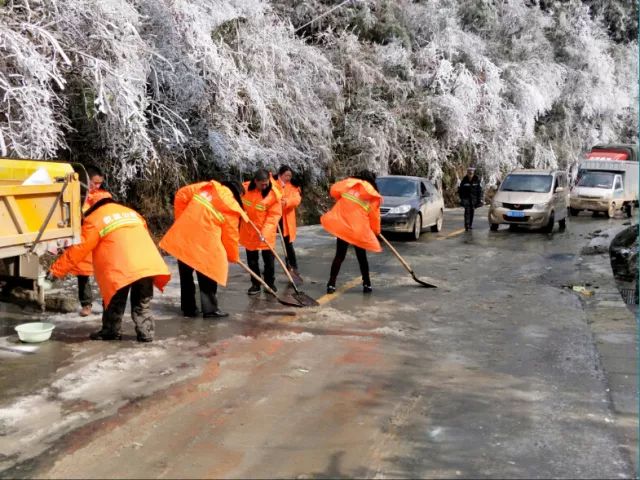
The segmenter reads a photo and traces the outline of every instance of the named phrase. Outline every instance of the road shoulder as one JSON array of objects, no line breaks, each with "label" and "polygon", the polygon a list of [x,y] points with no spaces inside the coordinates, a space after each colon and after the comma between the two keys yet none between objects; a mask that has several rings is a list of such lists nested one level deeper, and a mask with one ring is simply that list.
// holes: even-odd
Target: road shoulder
[{"label": "road shoulder", "polygon": [[[595,293],[590,296],[582,296],[586,318],[592,332],[603,371],[612,412],[615,432],[618,439],[620,448],[633,464],[636,474],[638,470],[638,362],[637,323],[633,313],[624,302],[618,289],[613,275],[608,249],[604,252],[583,255],[578,262],[579,277],[589,290]],[[613,239],[616,232],[609,232],[609,238]]]}]

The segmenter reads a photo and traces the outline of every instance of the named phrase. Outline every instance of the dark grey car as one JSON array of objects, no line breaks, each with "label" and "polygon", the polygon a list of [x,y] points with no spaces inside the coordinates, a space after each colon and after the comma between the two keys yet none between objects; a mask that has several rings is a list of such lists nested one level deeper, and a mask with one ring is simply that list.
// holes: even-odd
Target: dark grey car
[{"label": "dark grey car", "polygon": [[426,227],[430,227],[432,232],[438,232],[442,229],[444,214],[444,203],[441,195],[430,181],[424,177],[402,176],[382,176],[377,178],[376,182],[380,192],[384,199],[381,208],[381,216],[382,230],[386,232],[403,232],[410,233],[412,239],[417,240]]}]

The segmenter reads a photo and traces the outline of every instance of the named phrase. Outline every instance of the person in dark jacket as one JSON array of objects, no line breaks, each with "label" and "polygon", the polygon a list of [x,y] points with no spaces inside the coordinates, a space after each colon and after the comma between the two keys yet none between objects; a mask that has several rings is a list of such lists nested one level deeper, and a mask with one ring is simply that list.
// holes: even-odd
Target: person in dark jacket
[{"label": "person in dark jacket", "polygon": [[474,210],[482,205],[482,190],[479,178],[475,173],[475,167],[469,167],[465,176],[462,180],[459,187],[458,192],[461,204],[464,208],[464,215],[465,231],[468,231],[472,229],[474,214]]}]

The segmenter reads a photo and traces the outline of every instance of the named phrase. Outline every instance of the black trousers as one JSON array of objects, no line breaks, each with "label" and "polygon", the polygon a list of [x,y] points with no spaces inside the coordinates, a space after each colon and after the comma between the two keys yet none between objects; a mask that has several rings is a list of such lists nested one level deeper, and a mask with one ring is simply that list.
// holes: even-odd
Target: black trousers
[{"label": "black trousers", "polygon": [[92,304],[93,298],[92,290],[89,276],[81,275],[77,275],[78,289],[78,295],[79,301],[82,307],[84,307]]},{"label": "black trousers", "polygon": [[287,267],[290,267],[296,270],[298,269],[297,259],[293,243],[290,242],[290,236],[283,236],[287,257],[286,260]]},{"label": "black trousers", "polygon": [[461,203],[464,208],[464,220],[465,228],[472,227],[474,215],[474,206],[472,200],[462,200]]},{"label": "black trousers", "polygon": [[[275,286],[275,267],[274,263],[275,259],[270,250],[261,250],[264,266],[264,272],[262,277],[269,286]],[[259,250],[246,250],[247,262],[253,272],[260,276],[259,256],[260,252]],[[260,283],[251,276],[251,281],[253,286],[260,286]]]},{"label": "black trousers", "polygon": [[[290,236],[284,236],[284,232],[283,237],[285,247],[286,255],[286,266],[292,268],[296,270],[298,269],[297,259],[295,251],[293,244],[290,240]],[[280,228],[283,233],[284,231],[284,227],[283,220],[281,217],[280,222]]]},{"label": "black trousers", "polygon": [[118,290],[112,298],[108,306],[104,311],[102,318],[102,331],[114,334],[120,334],[122,321],[126,308],[127,299],[131,291],[131,313],[135,328],[138,338],[153,338],[154,332],[154,321],[150,309],[150,304],[153,297],[153,277],[144,277]]},{"label": "black trousers", "polygon": [[[350,244],[338,237],[336,245],[336,252],[331,266],[329,284],[335,286],[336,282],[342,263],[346,257],[347,250]],[[366,252],[364,249],[354,246],[362,277],[363,283],[365,285],[371,285],[369,273],[369,267]]]},{"label": "black trousers", "polygon": [[216,294],[217,294],[217,282],[216,282],[183,262],[178,261],[178,267],[180,280],[181,296],[181,309],[184,315],[193,316],[197,313],[197,309],[195,293],[195,285],[193,277],[194,270],[195,271],[199,286],[202,314],[205,315],[212,313],[218,310],[218,306]]}]

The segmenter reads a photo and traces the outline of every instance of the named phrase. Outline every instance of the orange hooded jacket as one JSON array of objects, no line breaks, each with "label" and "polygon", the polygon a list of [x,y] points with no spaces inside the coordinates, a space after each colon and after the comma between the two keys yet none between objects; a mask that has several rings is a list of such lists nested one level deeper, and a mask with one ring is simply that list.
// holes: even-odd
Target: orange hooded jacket
[{"label": "orange hooded jacket", "polygon": [[[277,187],[274,187],[274,183],[272,180],[271,184],[272,188],[265,198],[262,197],[262,193],[257,189],[249,191],[248,189],[250,182],[244,182],[245,193],[242,197],[244,207],[249,219],[254,223],[261,232],[267,243],[273,248],[275,248],[278,223],[282,215],[281,194]],[[252,226],[243,220],[240,227],[240,242],[247,250],[268,250],[268,245],[261,241],[259,235]]]},{"label": "orange hooded jacket", "polygon": [[279,180],[274,180],[282,196],[284,203],[282,207],[283,231],[283,235],[289,237],[289,241],[293,243],[295,241],[297,232],[296,209],[301,204],[301,193],[300,188],[295,186],[288,182],[282,185]]},{"label": "orange hooded jacket", "polygon": [[[237,262],[239,258],[239,226],[240,218],[249,218],[234,197],[230,189],[216,181],[212,180],[193,193],[191,201],[178,213],[179,204],[186,196],[176,197],[174,204],[176,218],[173,225],[161,240],[159,246],[173,256],[221,285],[226,286],[228,275],[228,262]],[[193,188],[184,192],[193,192]]]},{"label": "orange hooded jacket", "polygon": [[131,209],[108,200],[103,204],[98,202],[85,218],[82,227],[82,242],[67,250],[51,267],[52,274],[57,277],[63,277],[69,272],[90,253],[92,253],[96,279],[106,308],[115,293],[120,289],[142,278],[154,276],[154,284],[162,291],[170,278],[170,273],[148,232],[146,222],[138,213]]},{"label": "orange hooded jacket", "polygon": [[[82,207],[83,214],[97,202],[105,198],[112,198],[111,194],[105,190],[101,189],[95,189],[88,192]],[[92,256],[90,253],[86,258],[81,261],[68,272],[69,274],[74,275],[90,276],[93,275],[93,267]],[[69,248],[73,248],[76,246],[72,246]]]},{"label": "orange hooded jacket", "polygon": [[381,231],[380,222],[380,206],[382,197],[368,182],[353,178],[348,178],[334,184],[330,190],[331,196],[337,200],[332,209],[321,217],[321,225],[331,234],[351,244],[373,252],[378,252],[382,251],[381,247],[377,238]]}]

